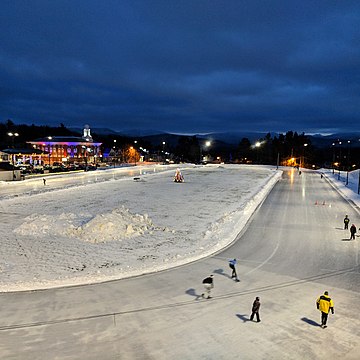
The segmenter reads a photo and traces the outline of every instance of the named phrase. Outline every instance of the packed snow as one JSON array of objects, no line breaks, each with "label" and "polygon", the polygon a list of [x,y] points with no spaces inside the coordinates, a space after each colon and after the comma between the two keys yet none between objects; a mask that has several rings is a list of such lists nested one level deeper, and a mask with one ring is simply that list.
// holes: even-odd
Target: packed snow
[{"label": "packed snow", "polygon": [[[263,166],[227,165],[210,165],[204,166],[182,165],[183,184],[174,182],[175,167],[165,167],[160,171],[144,166],[130,172],[127,168],[114,169],[120,177],[106,178],[106,171],[96,171],[97,182],[77,182],[77,175],[48,176],[46,186],[38,186],[29,191],[25,184],[33,182],[42,183],[42,178],[15,183],[0,183],[2,230],[2,249],[0,257],[0,291],[14,291],[93,283],[123,278],[161,270],[187,263],[215,253],[233,242],[244,227],[252,214],[280,178],[282,171]],[[324,169],[323,174],[348,197],[358,202],[356,177],[359,172],[353,172],[349,178],[348,184],[344,186],[342,177]],[[17,193],[7,191],[10,185],[18,187]],[[95,176],[83,172],[81,176]]]}]

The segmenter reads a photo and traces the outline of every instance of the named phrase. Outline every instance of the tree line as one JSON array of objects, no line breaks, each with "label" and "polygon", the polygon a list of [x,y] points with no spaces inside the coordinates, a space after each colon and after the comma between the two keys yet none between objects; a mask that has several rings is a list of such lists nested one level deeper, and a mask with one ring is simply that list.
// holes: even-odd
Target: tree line
[{"label": "tree line", "polygon": [[[103,143],[103,153],[115,147],[118,151],[132,146],[140,153],[145,148],[149,154],[167,154],[175,162],[184,162],[199,163],[204,155],[214,161],[236,163],[282,165],[293,158],[296,164],[306,167],[332,167],[334,162],[343,170],[353,167],[353,163],[358,168],[359,148],[351,149],[352,156],[344,150],[340,155],[334,147],[319,148],[312,145],[311,138],[303,133],[291,131],[273,136],[269,133],[264,137],[259,139],[254,143],[244,136],[236,146],[212,139],[211,146],[205,148],[205,139],[195,136],[186,136],[166,134],[166,143],[159,140],[165,135],[149,137],[139,137],[135,139],[131,137],[115,134],[97,134],[92,130],[93,139]],[[9,132],[17,132],[16,147],[28,147],[27,141],[49,136],[81,136],[80,134],[65,127],[62,123],[56,127],[45,125],[34,125],[16,124],[10,119],[0,124],[0,149],[11,148],[13,139],[8,136]]]}]

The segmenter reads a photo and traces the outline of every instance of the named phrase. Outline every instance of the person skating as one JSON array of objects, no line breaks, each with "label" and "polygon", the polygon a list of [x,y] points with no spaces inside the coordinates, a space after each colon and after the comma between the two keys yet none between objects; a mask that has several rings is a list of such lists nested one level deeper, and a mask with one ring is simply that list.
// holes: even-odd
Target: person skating
[{"label": "person skating", "polygon": [[334,305],[333,300],[329,297],[328,292],[329,291],[325,291],[324,294],[319,297],[316,302],[317,308],[317,309],[321,311],[321,325],[322,329],[327,327],[327,322],[329,311],[331,311],[333,315],[334,313]]},{"label": "person skating", "polygon": [[355,236],[356,232],[357,232],[356,227],[353,223],[351,227],[350,226],[350,231],[351,237],[350,235],[350,240],[353,240],[351,239],[355,240]]},{"label": "person skating", "polygon": [[349,220],[348,215],[346,215],[344,219],[344,230],[348,229],[348,225],[350,221],[350,218]]},{"label": "person skating", "polygon": [[236,269],[235,267],[237,263],[237,261],[235,258],[231,260],[229,260],[229,266],[232,270],[231,279],[235,278],[236,281],[240,281],[239,280],[237,276]]},{"label": "person skating", "polygon": [[205,297],[205,293],[207,294],[207,299],[210,299],[211,297],[211,290],[214,286],[213,275],[208,276],[210,277],[205,278],[202,282],[204,286],[206,292],[202,294],[203,299]]},{"label": "person skating", "polygon": [[256,297],[253,303],[252,308],[252,312],[250,318],[251,321],[253,321],[255,314],[258,322],[260,322],[259,310],[261,305],[259,297]]},{"label": "person skating", "polygon": [[46,184],[46,180],[47,179],[43,178],[43,183],[45,187]]}]

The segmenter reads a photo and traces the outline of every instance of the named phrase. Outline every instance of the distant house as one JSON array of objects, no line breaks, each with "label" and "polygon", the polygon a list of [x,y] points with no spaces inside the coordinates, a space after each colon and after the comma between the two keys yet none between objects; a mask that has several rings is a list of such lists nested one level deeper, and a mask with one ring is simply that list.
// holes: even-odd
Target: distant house
[{"label": "distant house", "polygon": [[5,152],[1,151],[0,152],[0,162],[8,162],[10,161],[9,154]]},{"label": "distant house", "polygon": [[88,125],[85,125],[82,137],[68,136],[50,136],[27,142],[33,147],[31,148],[42,151],[45,155],[41,159],[41,163],[52,165],[55,163],[65,163],[69,164],[74,162],[81,163],[95,163],[102,159],[101,147],[102,143],[94,141],[90,133],[90,129]]}]

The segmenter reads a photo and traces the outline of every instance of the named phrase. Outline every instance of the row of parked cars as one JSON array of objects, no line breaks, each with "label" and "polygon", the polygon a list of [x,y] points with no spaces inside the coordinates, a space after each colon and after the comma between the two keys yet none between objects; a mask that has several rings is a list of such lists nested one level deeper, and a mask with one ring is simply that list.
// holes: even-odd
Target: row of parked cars
[{"label": "row of parked cars", "polygon": [[51,173],[64,172],[81,170],[85,171],[89,171],[96,170],[97,166],[94,164],[70,164],[66,165],[62,163],[58,163],[54,162],[51,166],[49,165],[40,166],[28,164],[22,164],[16,167],[21,170],[22,174],[38,174]]}]

